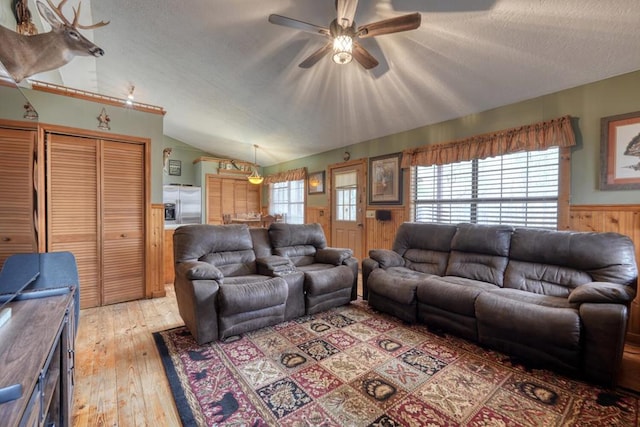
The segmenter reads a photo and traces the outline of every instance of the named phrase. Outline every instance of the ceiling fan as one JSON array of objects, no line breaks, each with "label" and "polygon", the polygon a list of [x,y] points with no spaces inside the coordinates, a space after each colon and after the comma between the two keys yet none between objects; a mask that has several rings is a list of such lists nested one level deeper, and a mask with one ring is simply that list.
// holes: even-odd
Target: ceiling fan
[{"label": "ceiling fan", "polygon": [[417,12],[356,27],[354,17],[359,0],[336,0],[337,18],[330,23],[329,28],[323,27],[275,14],[271,14],[268,19],[270,23],[289,27],[319,35],[329,38],[330,40],[327,44],[312,54],[298,65],[302,68],[309,68],[315,64],[324,56],[333,51],[332,60],[338,64],[348,64],[353,58],[367,70],[377,66],[378,62],[356,39],[406,31],[418,28],[421,23],[421,15]]}]

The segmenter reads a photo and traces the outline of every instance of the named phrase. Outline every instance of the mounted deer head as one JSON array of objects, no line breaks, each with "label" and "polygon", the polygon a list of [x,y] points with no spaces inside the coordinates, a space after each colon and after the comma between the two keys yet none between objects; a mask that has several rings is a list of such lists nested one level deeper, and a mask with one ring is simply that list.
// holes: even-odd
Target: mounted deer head
[{"label": "mounted deer head", "polygon": [[96,24],[85,26],[78,23],[81,6],[80,2],[77,9],[73,8],[74,16],[72,23],[65,17],[61,9],[68,0],[61,0],[58,6],[54,6],[51,0],[47,0],[49,7],[39,1],[36,2],[40,15],[52,26],[51,32],[29,36],[19,34],[4,27],[0,26],[0,60],[17,83],[34,74],[55,69],[69,62],[76,56],[102,56],[104,51],[79,33],[77,29],[90,29],[102,27],[110,23],[102,21]]}]

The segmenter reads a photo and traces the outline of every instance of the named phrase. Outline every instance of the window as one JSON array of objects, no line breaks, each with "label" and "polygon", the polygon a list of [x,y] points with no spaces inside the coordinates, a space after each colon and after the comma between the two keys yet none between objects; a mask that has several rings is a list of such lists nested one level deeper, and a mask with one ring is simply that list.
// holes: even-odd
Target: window
[{"label": "window", "polygon": [[273,183],[269,184],[270,198],[269,212],[271,215],[284,214],[284,218],[287,223],[304,224],[304,180],[297,180],[295,181],[288,181]]},{"label": "window", "polygon": [[355,222],[357,219],[357,203],[356,199],[357,195],[357,171],[349,171],[344,173],[336,173],[335,177],[336,217],[336,221],[350,221]]},{"label": "window", "polygon": [[559,150],[556,146],[543,151],[521,152],[479,160],[474,160],[438,166],[423,167],[419,166],[412,168],[412,213],[414,221],[427,222],[455,223],[465,222],[485,224],[505,224],[521,226],[556,229],[558,220],[558,196]]}]

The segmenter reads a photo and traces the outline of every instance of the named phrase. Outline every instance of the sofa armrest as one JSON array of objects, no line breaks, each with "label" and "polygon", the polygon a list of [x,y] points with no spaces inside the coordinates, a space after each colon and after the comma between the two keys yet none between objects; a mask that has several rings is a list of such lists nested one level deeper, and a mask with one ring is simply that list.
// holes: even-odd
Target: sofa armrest
[{"label": "sofa armrest", "polygon": [[635,297],[636,293],[634,289],[629,286],[606,282],[592,282],[581,285],[576,288],[569,294],[568,299],[569,303],[616,303],[625,304],[631,302]]},{"label": "sofa armrest", "polygon": [[316,251],[315,257],[315,261],[319,263],[337,265],[335,266],[342,265],[344,261],[352,257],[353,253],[351,249],[345,248],[323,248]]},{"label": "sofa armrest", "polygon": [[399,267],[404,266],[404,258],[394,251],[386,249],[374,249],[369,252],[370,258],[378,262],[381,268],[385,269],[391,267]]},{"label": "sofa armrest", "polygon": [[211,264],[200,261],[188,261],[186,262],[178,263],[176,266],[176,274],[181,275],[191,280],[211,280],[222,281],[224,277],[223,273],[218,268]]},{"label": "sofa armrest", "polygon": [[290,259],[286,257],[273,255],[272,256],[257,258],[256,262],[258,274],[270,276],[278,276],[295,272],[296,270],[295,266]]}]

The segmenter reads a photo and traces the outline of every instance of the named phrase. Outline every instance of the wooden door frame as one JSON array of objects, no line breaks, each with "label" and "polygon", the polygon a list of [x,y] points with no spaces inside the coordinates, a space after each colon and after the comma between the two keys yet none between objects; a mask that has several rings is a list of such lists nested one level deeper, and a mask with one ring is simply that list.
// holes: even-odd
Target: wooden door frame
[{"label": "wooden door frame", "polygon": [[[46,134],[50,133],[85,138],[90,138],[102,141],[110,141],[143,145],[144,149],[144,249],[144,294],[148,299],[158,295],[158,286],[151,281],[155,276],[151,270],[162,267],[155,264],[153,255],[154,251],[152,239],[153,233],[152,227],[153,223],[151,216],[152,212],[151,199],[151,139],[149,138],[102,132],[79,128],[58,125],[38,123],[38,156],[44,157]],[[38,197],[38,207],[43,209],[38,216],[38,224],[41,230],[47,230],[45,213],[46,207],[46,195],[41,192]],[[38,172],[38,183],[42,182],[42,188],[44,188],[46,171],[43,166]],[[42,238],[42,252],[46,252],[47,242]],[[99,270],[102,271],[102,265]]]},{"label": "wooden door frame", "polygon": [[361,248],[360,253],[365,254],[366,246],[366,213],[367,203],[366,199],[367,195],[368,163],[368,159],[365,158],[361,159],[356,159],[338,163],[331,164],[327,166],[328,176],[327,183],[327,190],[329,193],[329,224],[330,238],[332,241],[333,230],[335,199],[335,195],[333,192],[333,178],[334,170],[354,166],[362,166],[363,174],[357,178],[362,178],[359,190],[362,197],[366,197],[363,206],[364,211],[362,214],[361,239]]}]

